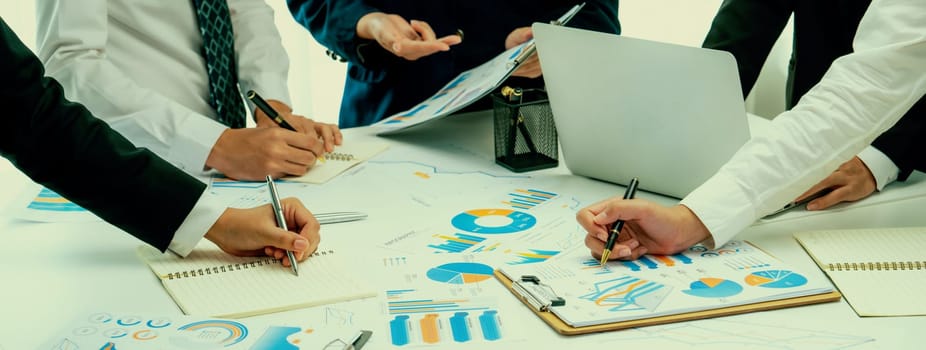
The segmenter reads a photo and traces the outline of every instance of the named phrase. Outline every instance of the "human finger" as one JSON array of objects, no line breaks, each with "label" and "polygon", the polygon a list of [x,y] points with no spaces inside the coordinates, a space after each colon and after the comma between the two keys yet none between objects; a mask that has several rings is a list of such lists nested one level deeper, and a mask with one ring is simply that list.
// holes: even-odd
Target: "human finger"
[{"label": "human finger", "polygon": [[420,37],[423,41],[429,41],[436,40],[436,34],[432,28],[427,22],[418,20],[410,20],[410,25]]}]

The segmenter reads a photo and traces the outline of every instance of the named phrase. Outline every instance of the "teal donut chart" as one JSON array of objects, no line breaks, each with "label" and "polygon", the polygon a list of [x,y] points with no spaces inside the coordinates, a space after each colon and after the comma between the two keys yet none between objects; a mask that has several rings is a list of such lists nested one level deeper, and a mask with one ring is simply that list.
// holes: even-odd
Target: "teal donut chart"
[{"label": "teal donut chart", "polygon": [[[452,218],[451,223],[457,229],[472,233],[485,234],[506,234],[524,231],[536,225],[537,219],[532,215],[522,212],[509,209],[472,209],[459,214]],[[512,220],[509,224],[502,226],[489,227],[479,225],[476,221],[480,218],[489,216],[504,216]]]}]

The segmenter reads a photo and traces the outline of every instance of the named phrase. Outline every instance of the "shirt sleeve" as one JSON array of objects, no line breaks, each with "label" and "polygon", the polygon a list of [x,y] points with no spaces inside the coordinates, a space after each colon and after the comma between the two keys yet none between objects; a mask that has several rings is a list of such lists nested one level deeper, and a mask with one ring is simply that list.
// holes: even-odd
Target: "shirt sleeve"
[{"label": "shirt sleeve", "polygon": [[[274,13],[271,7],[264,1],[242,0],[228,0],[235,37],[236,60],[241,91],[245,93],[250,90],[256,91],[263,97],[267,99],[275,99],[292,106],[291,97],[287,86],[289,63],[288,55],[283,46],[281,37],[274,21]],[[249,111],[254,112],[256,105],[248,101]]]},{"label": "shirt sleeve", "polygon": [[869,146],[857,155],[871,173],[876,183],[876,188],[879,192],[887,185],[897,180],[899,172],[899,167],[885,154],[873,146]]},{"label": "shirt sleeve", "polygon": [[104,0],[71,1],[65,0],[49,0],[36,2],[42,27],[39,42],[39,56],[46,66],[47,74],[56,78],[62,84],[68,97],[81,102],[96,116],[104,120],[138,146],[145,147],[162,156],[175,165],[192,172],[199,172],[205,169],[206,160],[220,134],[226,129],[223,125],[129,79],[107,56],[108,25],[108,2]]},{"label": "shirt sleeve", "polygon": [[783,113],[772,121],[769,135],[752,138],[710,179],[681,201],[700,218],[710,231],[716,244],[723,244],[758,218],[779,208],[835,170],[839,165],[858,153],[878,135],[895,123],[926,91],[926,2],[919,0],[877,0],[872,3],[861,22],[854,42],[855,52],[837,59],[819,83],[807,93],[793,110]]},{"label": "shirt sleeve", "polygon": [[183,257],[187,256],[204,236],[205,234],[225,211],[226,207],[213,193],[206,191],[197,201],[188,215],[180,225],[173,237],[169,245],[170,250]]}]

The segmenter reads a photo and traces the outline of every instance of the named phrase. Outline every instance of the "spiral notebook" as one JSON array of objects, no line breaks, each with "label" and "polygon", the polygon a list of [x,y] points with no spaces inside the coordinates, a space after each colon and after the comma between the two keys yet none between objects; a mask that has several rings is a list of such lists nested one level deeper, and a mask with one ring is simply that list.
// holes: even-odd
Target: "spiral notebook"
[{"label": "spiral notebook", "polygon": [[162,253],[149,245],[139,247],[138,254],[156,274],[167,291],[185,314],[229,318],[245,317],[375,296],[375,291],[342,268],[345,263],[334,250],[320,250],[300,264],[300,274],[296,277],[289,268],[284,268],[278,260],[267,257],[234,257],[222,251],[210,241],[204,240],[184,259],[170,252]]},{"label": "spiral notebook", "polygon": [[327,182],[332,178],[388,149],[387,143],[372,141],[346,141],[343,146],[338,146],[334,151],[326,154],[323,162],[319,161],[304,175],[296,177],[287,177],[286,180],[306,183],[321,184]]},{"label": "spiral notebook", "polygon": [[926,293],[926,227],[912,227],[908,228],[893,228],[813,231],[794,233],[795,237],[842,293],[859,316],[897,316],[926,315],[926,305],[923,301],[923,297]]}]

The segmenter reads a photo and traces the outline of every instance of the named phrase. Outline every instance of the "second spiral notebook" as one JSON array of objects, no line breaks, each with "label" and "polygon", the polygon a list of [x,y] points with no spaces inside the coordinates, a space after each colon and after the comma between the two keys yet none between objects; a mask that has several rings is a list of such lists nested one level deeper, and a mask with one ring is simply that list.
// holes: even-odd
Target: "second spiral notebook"
[{"label": "second spiral notebook", "polygon": [[204,240],[184,259],[170,252],[163,253],[148,245],[139,247],[138,254],[160,279],[164,287],[185,314],[230,318],[236,318],[276,312],[375,296],[374,290],[342,269],[345,265],[334,251],[320,249],[312,256],[300,263],[300,269],[306,271],[297,277],[280,265],[280,261],[267,257],[237,257],[226,254],[210,241]]},{"label": "second spiral notebook", "polygon": [[836,285],[859,316],[901,316],[926,315],[926,304],[922,301],[926,288],[926,239],[926,227],[909,227],[905,228],[877,228],[797,232],[794,236],[819,266]]},{"label": "second spiral notebook", "polygon": [[332,178],[386,150],[389,146],[385,143],[372,141],[351,141],[339,146],[332,152],[325,155],[325,161],[316,163],[305,175],[294,177],[286,177],[287,180],[299,182],[319,184],[324,183]]}]

